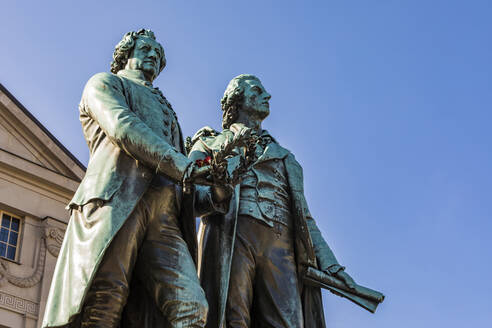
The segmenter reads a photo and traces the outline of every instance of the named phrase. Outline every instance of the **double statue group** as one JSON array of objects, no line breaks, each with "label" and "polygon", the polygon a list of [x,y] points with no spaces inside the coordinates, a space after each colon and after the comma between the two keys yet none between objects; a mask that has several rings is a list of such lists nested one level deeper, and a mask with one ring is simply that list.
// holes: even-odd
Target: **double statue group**
[{"label": "double statue group", "polygon": [[[239,75],[230,81],[222,99],[223,131],[219,132],[207,127],[200,130],[185,144],[175,111],[159,89],[153,87],[152,82],[166,66],[164,50],[150,30],[126,33],[115,49],[110,73],[97,73],[86,84],[79,108],[82,127],[90,152],[90,159],[85,177],[68,206],[71,216],[55,270],[42,327],[325,327],[320,288],[324,287],[369,309],[363,287],[358,286],[339,263],[323,238],[309,211],[304,195],[302,169],[291,152],[282,147],[260,124],[269,114],[269,94],[254,75]],[[241,173],[237,181],[213,178],[214,161],[221,154],[224,163],[236,164],[236,170],[225,167],[225,172]],[[235,147],[240,160],[224,153],[225,146],[254,136],[254,145],[245,151]],[[195,227],[196,217],[201,217],[198,239]]]}]

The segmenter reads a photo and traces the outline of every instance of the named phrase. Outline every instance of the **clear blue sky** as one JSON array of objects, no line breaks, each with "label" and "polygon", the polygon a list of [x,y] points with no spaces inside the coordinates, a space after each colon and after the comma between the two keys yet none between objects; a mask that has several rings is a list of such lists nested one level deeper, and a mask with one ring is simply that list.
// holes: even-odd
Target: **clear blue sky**
[{"label": "clear blue sky", "polygon": [[220,129],[219,100],[229,80],[240,73],[256,73],[272,96],[270,117],[263,124],[282,144],[293,152],[304,168],[306,194],[311,211],[340,261],[359,283],[383,291],[388,298],[373,315],[345,300],[324,292],[325,314],[329,328],[490,327],[492,319],[492,247],[491,243],[492,185],[492,80],[492,2],[475,0],[275,1],[87,1],[5,1],[2,5],[0,67],[0,80],[83,164],[88,162],[88,153],[78,120],[77,107],[84,84],[92,74],[108,70],[113,48],[125,32],[145,27],[153,29],[166,51],[168,65],[156,82],[175,108],[185,134],[190,135],[206,124]]}]

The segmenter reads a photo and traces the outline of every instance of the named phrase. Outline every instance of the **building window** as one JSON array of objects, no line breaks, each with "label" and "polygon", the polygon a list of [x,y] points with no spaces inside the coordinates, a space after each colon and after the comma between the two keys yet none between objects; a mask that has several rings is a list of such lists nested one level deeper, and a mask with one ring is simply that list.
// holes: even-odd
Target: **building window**
[{"label": "building window", "polygon": [[1,218],[0,231],[0,257],[6,258],[11,260],[15,260],[17,253],[20,230],[20,226],[21,222],[20,218],[14,216],[8,213],[0,211]]}]

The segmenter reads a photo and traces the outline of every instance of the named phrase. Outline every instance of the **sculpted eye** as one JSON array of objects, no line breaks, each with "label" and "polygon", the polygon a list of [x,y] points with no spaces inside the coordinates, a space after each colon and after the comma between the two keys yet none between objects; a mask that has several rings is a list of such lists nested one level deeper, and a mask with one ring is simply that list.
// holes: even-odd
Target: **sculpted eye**
[{"label": "sculpted eye", "polygon": [[262,92],[262,91],[258,86],[257,88],[256,86],[252,88],[252,90],[258,92],[260,95]]}]

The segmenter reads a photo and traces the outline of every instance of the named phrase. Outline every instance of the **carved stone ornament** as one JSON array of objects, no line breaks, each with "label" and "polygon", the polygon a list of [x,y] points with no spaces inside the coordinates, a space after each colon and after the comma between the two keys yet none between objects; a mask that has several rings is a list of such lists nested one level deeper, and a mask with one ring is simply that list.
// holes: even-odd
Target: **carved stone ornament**
[{"label": "carved stone ornament", "polygon": [[16,312],[23,314],[29,314],[35,317],[39,316],[38,315],[39,309],[39,305],[31,301],[20,298],[19,297],[2,292],[0,292],[0,307],[8,308]]},{"label": "carved stone ornament", "polygon": [[40,282],[42,277],[46,259],[46,250],[48,250],[51,255],[57,257],[59,253],[64,234],[64,230],[49,226],[44,227],[45,236],[41,237],[37,263],[35,270],[30,276],[24,277],[19,277],[11,273],[9,269],[10,262],[0,258],[0,286],[7,281],[15,286],[23,288],[29,288],[35,286]]},{"label": "carved stone ornament", "polygon": [[45,238],[46,246],[50,254],[56,257],[58,256],[63,239],[64,235],[64,231],[58,228],[54,227],[47,226],[46,228],[45,226]]},{"label": "carved stone ornament", "polygon": [[13,285],[23,288],[27,288],[32,287],[36,285],[40,282],[43,272],[45,262],[46,254],[46,246],[43,240],[41,240],[40,247],[37,264],[33,274],[27,277],[18,277],[14,275],[9,272],[9,262],[3,259],[0,259],[0,286],[7,281]]}]

